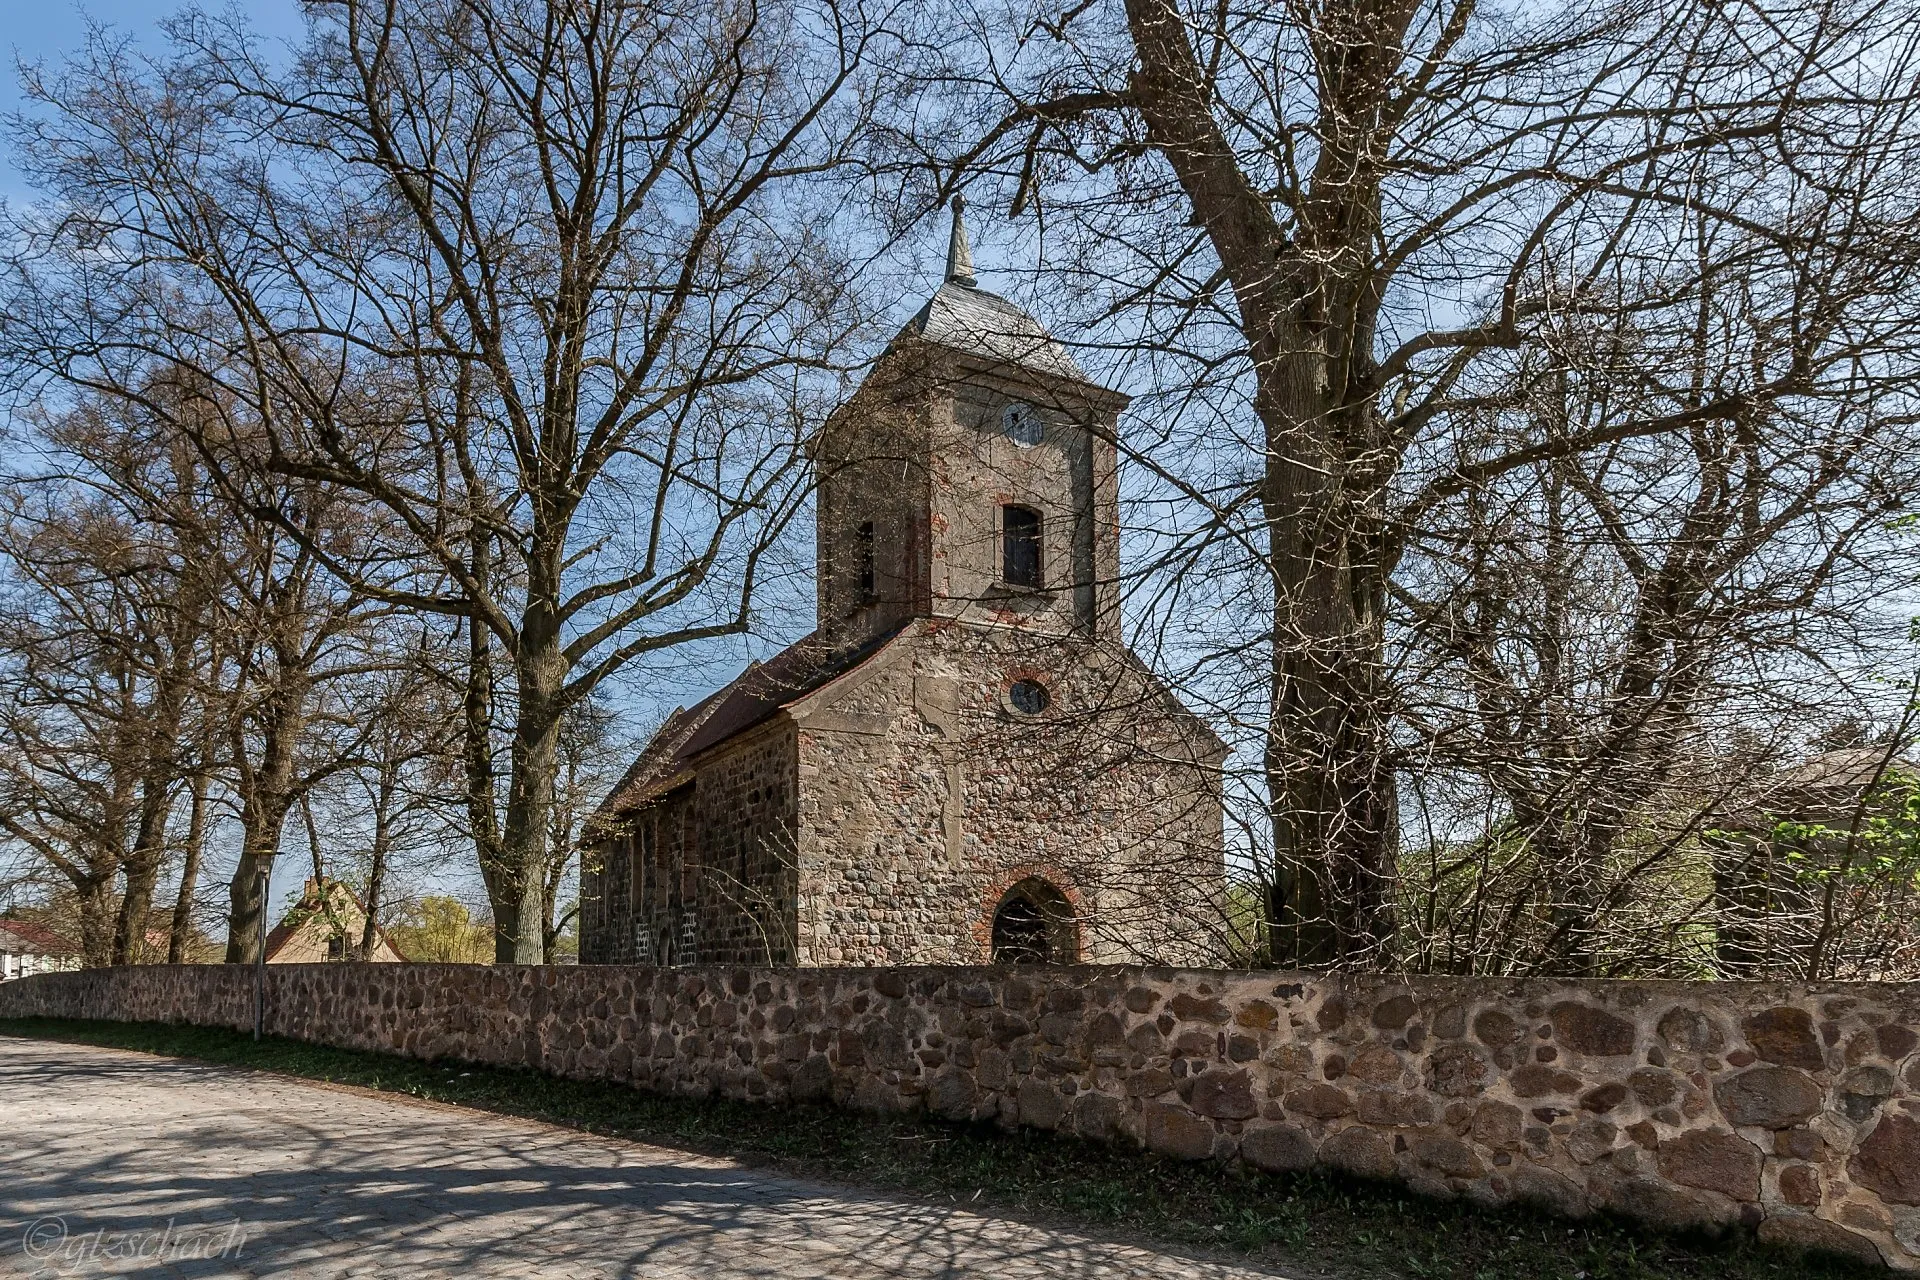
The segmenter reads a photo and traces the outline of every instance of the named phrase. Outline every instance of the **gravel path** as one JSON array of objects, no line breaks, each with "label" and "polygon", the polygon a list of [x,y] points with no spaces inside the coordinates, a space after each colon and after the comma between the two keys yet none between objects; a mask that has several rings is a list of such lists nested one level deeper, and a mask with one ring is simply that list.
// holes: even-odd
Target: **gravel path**
[{"label": "gravel path", "polygon": [[1272,1273],[1160,1254],[1132,1245],[773,1175],[723,1161],[460,1108],[129,1052],[0,1037],[0,1274],[12,1276],[631,1277],[641,1280],[916,1280],[960,1276],[1015,1280],[1247,1280]]}]

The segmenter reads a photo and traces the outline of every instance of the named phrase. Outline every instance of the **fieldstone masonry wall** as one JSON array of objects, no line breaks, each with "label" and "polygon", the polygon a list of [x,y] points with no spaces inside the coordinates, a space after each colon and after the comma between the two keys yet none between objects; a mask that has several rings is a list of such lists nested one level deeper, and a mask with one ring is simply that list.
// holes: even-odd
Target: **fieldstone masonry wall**
[{"label": "fieldstone masonry wall", "polygon": [[[805,970],[312,965],[268,969],[268,1029],[312,1042],[622,1081],[660,1092],[910,1110],[1140,1144],[1174,1158],[1236,1160],[1276,1172],[1320,1164],[1486,1205],[1526,1200],[1572,1216],[1606,1208],[1662,1225],[1750,1225],[1765,1239],[1837,1251],[1920,1272],[1920,985],[1606,982],[1369,978],[1100,967],[1037,969],[935,968]],[[143,967],[43,975],[0,985],[0,1014],[251,1026],[253,972],[240,967]]]}]

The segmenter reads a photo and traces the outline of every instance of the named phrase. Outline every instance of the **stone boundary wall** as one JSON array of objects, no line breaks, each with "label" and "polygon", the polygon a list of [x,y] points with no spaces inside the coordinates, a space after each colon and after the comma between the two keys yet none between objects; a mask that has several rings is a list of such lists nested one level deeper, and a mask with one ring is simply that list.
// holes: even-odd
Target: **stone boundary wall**
[{"label": "stone boundary wall", "polygon": [[[1665,1226],[1742,1224],[1777,1242],[1826,1249],[1920,1273],[1920,984],[1698,983],[1367,977],[1106,967],[826,969],[329,965],[267,968],[269,1032],[334,1046],[535,1069],[671,1093],[930,1113],[1138,1144],[1178,1159],[1241,1160],[1265,1170],[1292,1170],[1320,1164],[1483,1205],[1525,1200],[1571,1216],[1603,1208]],[[0,985],[0,1014],[252,1026],[254,972],[237,966],[157,966],[41,975]]]}]

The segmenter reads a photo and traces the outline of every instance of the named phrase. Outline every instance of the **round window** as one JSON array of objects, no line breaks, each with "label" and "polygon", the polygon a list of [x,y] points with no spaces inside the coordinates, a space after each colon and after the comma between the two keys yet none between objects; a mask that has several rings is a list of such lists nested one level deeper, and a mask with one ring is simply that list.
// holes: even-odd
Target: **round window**
[{"label": "round window", "polygon": [[1043,426],[1038,413],[1031,405],[1014,401],[1005,406],[1002,415],[1003,430],[1007,437],[1021,447],[1030,447],[1042,442]]},{"label": "round window", "polygon": [[1038,715],[1046,711],[1050,703],[1050,696],[1044,685],[1032,680],[1023,679],[1013,682],[1008,691],[1009,701],[1016,710],[1025,715]]}]

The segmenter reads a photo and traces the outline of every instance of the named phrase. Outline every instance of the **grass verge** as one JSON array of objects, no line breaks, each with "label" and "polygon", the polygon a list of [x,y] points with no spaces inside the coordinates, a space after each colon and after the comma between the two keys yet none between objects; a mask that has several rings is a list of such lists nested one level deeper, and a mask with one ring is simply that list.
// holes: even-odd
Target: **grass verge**
[{"label": "grass verge", "polygon": [[865,1116],[817,1107],[781,1107],[657,1096],[614,1084],[563,1080],[527,1071],[430,1063],[269,1037],[257,1044],[245,1033],[200,1027],[39,1019],[0,1019],[0,1034],[123,1048],[378,1089],[734,1159],[786,1173],[967,1206],[973,1210],[1108,1232],[1346,1280],[1834,1280],[1889,1274],[1861,1264],[1764,1248],[1743,1232],[1716,1238],[1661,1235],[1606,1217],[1568,1223],[1520,1210],[1491,1211],[1422,1199],[1387,1184],[1362,1183],[1322,1173],[1280,1177],[1229,1167],[1177,1163],[1115,1147],[917,1118]]}]

